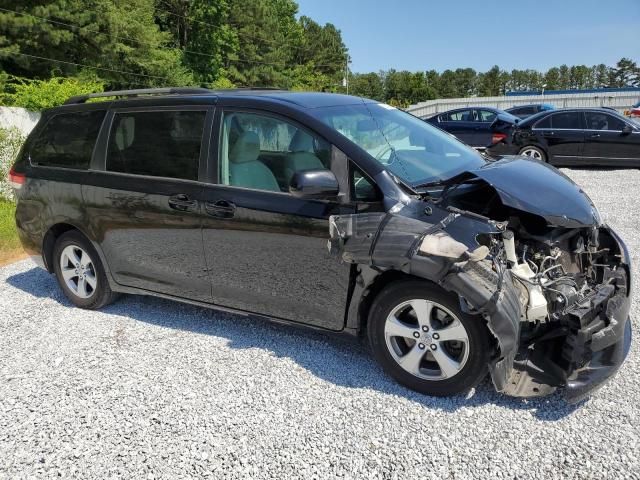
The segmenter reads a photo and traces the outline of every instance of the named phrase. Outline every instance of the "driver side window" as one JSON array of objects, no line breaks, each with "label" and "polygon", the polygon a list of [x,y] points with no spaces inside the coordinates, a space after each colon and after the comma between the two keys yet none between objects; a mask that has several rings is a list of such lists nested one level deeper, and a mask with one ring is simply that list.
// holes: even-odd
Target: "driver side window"
[{"label": "driver side window", "polygon": [[223,119],[220,152],[220,180],[222,184],[233,186],[278,192],[288,192],[291,179],[296,172],[305,170],[330,168],[330,145],[322,139],[283,119],[269,115],[240,112],[225,112]]}]

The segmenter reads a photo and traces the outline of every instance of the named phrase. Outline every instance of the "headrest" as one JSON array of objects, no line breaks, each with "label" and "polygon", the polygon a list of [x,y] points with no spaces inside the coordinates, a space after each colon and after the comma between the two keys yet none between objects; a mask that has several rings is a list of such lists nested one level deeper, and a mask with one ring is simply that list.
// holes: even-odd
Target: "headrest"
[{"label": "headrest", "polygon": [[260,152],[260,140],[258,135],[252,131],[244,131],[239,137],[229,153],[229,160],[234,163],[242,163],[254,161],[258,159]]},{"label": "headrest", "polygon": [[314,152],[313,140],[312,136],[305,132],[301,130],[297,130],[292,139],[290,143],[289,150],[292,152]]}]

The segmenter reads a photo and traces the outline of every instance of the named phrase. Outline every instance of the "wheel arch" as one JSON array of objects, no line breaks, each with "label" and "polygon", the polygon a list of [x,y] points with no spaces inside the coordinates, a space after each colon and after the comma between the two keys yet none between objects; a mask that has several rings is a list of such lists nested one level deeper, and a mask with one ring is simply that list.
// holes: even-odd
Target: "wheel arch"
[{"label": "wheel arch", "polygon": [[389,269],[383,272],[378,272],[369,282],[365,282],[365,287],[360,289],[358,297],[351,301],[355,304],[355,318],[353,318],[351,323],[357,330],[359,336],[363,336],[366,332],[371,308],[375,300],[382,290],[389,285],[396,282],[413,281],[420,281],[437,285],[437,283],[419,276],[408,274],[398,270]]},{"label": "wheel arch", "polygon": [[108,279],[111,284],[113,284],[107,262],[100,247],[82,227],[72,222],[62,220],[50,225],[43,237],[42,246],[42,255],[46,270],[50,273],[54,273],[54,266],[53,257],[55,244],[59,237],[65,233],[71,231],[76,231],[86,238],[97,252]]}]

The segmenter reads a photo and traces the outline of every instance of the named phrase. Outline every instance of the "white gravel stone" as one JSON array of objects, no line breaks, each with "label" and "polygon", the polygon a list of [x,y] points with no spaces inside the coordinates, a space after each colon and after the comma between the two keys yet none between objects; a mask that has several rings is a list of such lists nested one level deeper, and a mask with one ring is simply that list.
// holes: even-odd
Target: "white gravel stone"
[{"label": "white gravel stone", "polygon": [[[351,340],[332,337],[156,299],[129,296],[97,313],[70,307],[52,277],[25,260],[0,269],[0,478],[186,478],[454,478],[640,478],[640,344],[637,340],[626,363],[616,377],[588,401],[576,406],[567,405],[559,395],[530,401],[501,396],[487,380],[466,398],[437,399],[411,392],[386,377],[362,345]],[[640,172],[636,170],[563,170],[588,192],[605,218],[626,239],[636,265],[640,264]],[[635,332],[639,331],[637,292],[632,309]]]}]

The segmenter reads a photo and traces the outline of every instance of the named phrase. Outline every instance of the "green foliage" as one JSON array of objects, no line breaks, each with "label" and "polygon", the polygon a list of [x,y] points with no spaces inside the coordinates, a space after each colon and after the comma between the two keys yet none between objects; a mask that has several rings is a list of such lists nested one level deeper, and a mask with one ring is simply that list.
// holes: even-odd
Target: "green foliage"
[{"label": "green foliage", "polygon": [[[42,80],[54,77],[74,77],[84,70],[92,72],[108,89],[182,85],[231,86],[261,86],[293,88],[333,89],[342,81],[347,51],[339,32],[331,23],[321,26],[308,17],[296,18],[298,6],[293,0],[6,0],[2,6],[12,12],[0,11],[0,71],[19,77]],[[0,73],[0,90],[4,80]]]},{"label": "green foliage", "polygon": [[13,200],[13,192],[8,182],[8,173],[25,139],[20,132],[20,131],[14,128],[10,129],[0,128],[0,201],[4,200]]},{"label": "green foliage", "polygon": [[162,0],[156,4],[156,19],[161,31],[170,33],[170,43],[171,47],[183,50],[183,64],[192,71],[196,83],[210,85],[214,84],[224,74],[224,60],[236,50],[231,26],[226,23],[228,18],[229,10],[229,4],[227,0],[194,0],[190,2],[179,0]]},{"label": "green foliage", "polygon": [[308,17],[303,16],[296,20],[297,4],[292,0],[229,0],[230,6],[229,23],[234,26],[233,34],[237,47],[235,54],[227,59],[229,78],[237,86],[266,86],[298,89],[333,90],[342,81],[346,60],[346,50],[339,31],[331,23],[321,26]]},{"label": "green foliage", "polygon": [[[202,85],[214,88],[250,86],[345,92],[342,82],[346,72],[348,53],[340,31],[332,24],[321,25],[307,16],[298,16],[298,6],[295,0],[4,0],[0,14],[0,97],[5,93],[3,101],[32,108],[41,108],[57,104],[72,94],[89,91],[160,86]],[[350,93],[402,106],[434,98],[489,96],[502,95],[508,90],[558,89],[633,86],[640,85],[640,70],[634,61],[623,57],[613,69],[606,66],[564,65],[541,72],[529,69],[505,71],[496,66],[483,73],[467,68],[413,72],[393,70],[349,75]]]},{"label": "green foliage", "polygon": [[353,74],[350,78],[351,93],[362,96],[384,101],[393,105],[402,107],[435,98],[461,98],[479,96],[499,96],[510,90],[528,90],[581,89],[611,87],[640,86],[640,71],[635,62],[623,57],[613,69],[602,64],[589,67],[584,65],[552,67],[544,73],[529,69],[525,70],[515,69],[509,72],[500,69],[497,65],[485,72],[478,72],[469,68],[448,69],[440,73],[434,70],[423,72],[414,72],[389,70],[378,73]]},{"label": "green foliage", "polygon": [[0,199],[0,266],[12,261],[24,255],[16,230],[15,217],[15,204],[4,200]]},{"label": "green foliage", "polygon": [[8,88],[14,93],[7,93],[4,97],[4,103],[13,106],[25,108],[29,110],[36,111],[52,107],[63,104],[66,100],[72,96],[95,92],[99,92],[103,91],[104,85],[102,81],[96,79],[72,77],[67,78],[59,77],[54,77],[48,80],[35,80],[17,79]]},{"label": "green foliage", "polygon": [[623,58],[617,62],[616,67],[612,70],[610,78],[615,85],[620,87],[627,86],[640,86],[640,69],[635,62],[627,58]]},{"label": "green foliage", "polygon": [[110,88],[155,86],[172,84],[184,85],[193,84],[193,75],[183,63],[183,54],[179,49],[166,46],[171,42],[171,33],[161,32],[155,21],[155,9],[154,0],[55,0],[44,2],[40,0],[6,0],[2,6],[17,13],[0,12],[0,69],[17,76],[29,78],[46,79],[55,76],[77,76],[87,65]]}]

